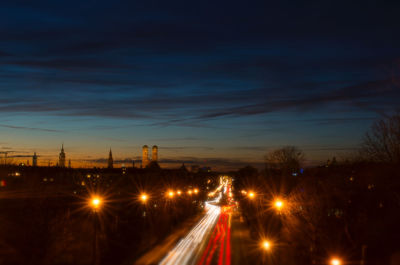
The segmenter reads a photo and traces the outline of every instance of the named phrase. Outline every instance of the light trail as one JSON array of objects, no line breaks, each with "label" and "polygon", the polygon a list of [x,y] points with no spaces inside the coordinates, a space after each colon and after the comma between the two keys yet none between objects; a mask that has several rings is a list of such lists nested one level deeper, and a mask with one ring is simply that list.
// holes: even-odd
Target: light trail
[{"label": "light trail", "polygon": [[174,249],[170,251],[167,255],[159,264],[162,265],[172,265],[176,264],[183,265],[187,264],[191,261],[195,262],[194,259],[196,252],[204,240],[208,233],[214,226],[218,217],[219,217],[221,211],[219,206],[212,205],[208,202],[205,203],[206,214],[186,236],[176,245]]},{"label": "light trail", "polygon": [[[220,216],[216,225],[213,231],[206,247],[197,265],[208,265],[212,264],[225,265],[231,265],[231,247],[230,243],[231,233],[231,207],[223,207]],[[217,248],[219,250],[217,253]]]},{"label": "light trail", "polygon": [[[226,223],[227,218],[226,214],[221,215],[221,207],[213,204],[218,204],[222,197],[222,193],[227,191],[227,183],[222,182],[222,177],[221,179],[221,184],[211,193],[215,194],[217,191],[219,195],[212,200],[205,202],[205,206],[206,214],[186,236],[167,254],[159,264],[160,265],[181,265],[194,264],[197,262],[198,252],[202,247],[208,236],[214,228],[213,234],[215,234],[215,230],[223,229],[223,238],[226,239],[225,232],[226,230],[230,229],[230,225],[227,229],[226,224],[222,225],[222,219]],[[217,248],[217,239],[212,236],[214,243],[214,252]],[[229,249],[229,261],[228,265],[230,264],[230,241],[228,241],[227,249]],[[230,231],[228,231],[228,234],[230,238]],[[210,254],[210,259],[214,256]],[[221,244],[224,241],[218,241]],[[218,238],[221,234],[219,231]],[[222,248],[221,252],[223,252],[223,244]],[[207,255],[207,248],[206,253]]]}]

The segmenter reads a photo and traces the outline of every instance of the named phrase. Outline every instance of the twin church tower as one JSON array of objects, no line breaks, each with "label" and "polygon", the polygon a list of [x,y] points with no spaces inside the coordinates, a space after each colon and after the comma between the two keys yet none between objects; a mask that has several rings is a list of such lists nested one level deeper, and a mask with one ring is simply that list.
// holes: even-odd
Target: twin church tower
[{"label": "twin church tower", "polygon": [[[150,161],[149,156],[149,147],[146,145],[145,144],[142,148],[142,168],[144,168],[148,166],[151,162],[157,162],[158,160],[158,148],[155,144],[152,148],[152,156]],[[108,168],[113,168],[113,160],[111,148],[109,152],[108,164]]]},{"label": "twin church tower", "polygon": [[149,147],[146,145],[145,144],[142,148],[142,168],[144,168],[148,166],[151,162],[157,162],[158,160],[158,148],[155,144],[152,148],[152,156],[150,161],[149,156]]}]

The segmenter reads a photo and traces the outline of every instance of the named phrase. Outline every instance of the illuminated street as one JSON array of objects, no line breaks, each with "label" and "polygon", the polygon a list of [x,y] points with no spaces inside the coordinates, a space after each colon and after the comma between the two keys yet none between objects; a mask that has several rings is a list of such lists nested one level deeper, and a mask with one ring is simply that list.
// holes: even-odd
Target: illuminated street
[{"label": "illuminated street", "polygon": [[202,244],[210,231],[215,224],[215,222],[220,215],[220,207],[207,203],[206,204],[206,214],[187,235],[187,236],[178,243],[174,249],[170,251],[168,255],[159,263],[163,265],[182,264],[194,264],[198,253],[198,249],[200,249]]},{"label": "illuminated street", "polygon": [[[232,252],[231,241],[231,226],[234,208],[231,190],[231,184],[226,180],[223,181],[221,176],[222,184],[214,191],[210,193],[214,196],[218,194],[217,198],[210,200],[205,203],[205,215],[184,238],[180,240],[176,246],[161,260],[160,265],[185,264],[210,265],[210,264],[227,265],[231,265],[231,256]],[[239,258],[235,260],[235,264],[247,264],[243,259],[240,263],[237,262],[241,256],[242,251],[238,251],[237,255],[234,256]],[[218,205],[225,195],[228,199],[227,205]],[[243,235],[238,234],[239,237]]]}]

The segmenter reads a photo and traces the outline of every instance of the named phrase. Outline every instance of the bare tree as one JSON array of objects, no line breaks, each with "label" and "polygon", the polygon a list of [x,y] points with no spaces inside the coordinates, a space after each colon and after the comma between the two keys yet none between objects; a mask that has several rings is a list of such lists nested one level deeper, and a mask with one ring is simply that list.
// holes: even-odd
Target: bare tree
[{"label": "bare tree", "polygon": [[265,157],[266,165],[266,170],[279,170],[286,173],[295,172],[299,170],[304,160],[304,155],[301,150],[294,146],[287,146],[279,149],[273,150],[268,153]]},{"label": "bare tree", "polygon": [[367,132],[362,146],[361,152],[367,159],[378,162],[400,163],[400,113],[380,120],[374,123],[371,128],[370,132]]}]

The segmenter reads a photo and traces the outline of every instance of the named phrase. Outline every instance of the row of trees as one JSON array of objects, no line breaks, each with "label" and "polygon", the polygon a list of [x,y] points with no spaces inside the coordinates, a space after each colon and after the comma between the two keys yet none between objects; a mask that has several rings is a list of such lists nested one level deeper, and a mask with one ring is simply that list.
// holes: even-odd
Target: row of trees
[{"label": "row of trees", "polygon": [[[290,146],[271,151],[266,156],[266,171],[259,173],[255,168],[247,167],[237,171],[234,184],[243,214],[251,228],[253,236],[260,239],[266,236],[274,238],[278,245],[269,264],[325,264],[328,257],[333,254],[341,256],[348,264],[400,264],[396,257],[400,252],[398,244],[400,240],[400,214],[400,143],[400,115],[396,115],[377,121],[366,135],[359,151],[348,163],[336,163],[337,166],[308,168],[303,172],[304,154],[300,149]],[[285,202],[285,209],[277,213],[272,203],[277,196]],[[257,196],[252,200],[239,191],[252,189]]]},{"label": "row of trees", "polygon": [[[400,164],[400,113],[398,113],[375,122],[371,127],[370,131],[366,133],[359,150],[355,155],[352,160],[395,164]],[[305,158],[304,154],[301,150],[294,146],[287,146],[282,148],[270,151],[265,157],[266,169],[267,172],[272,172],[281,171],[285,174],[298,171],[303,165]]]}]

